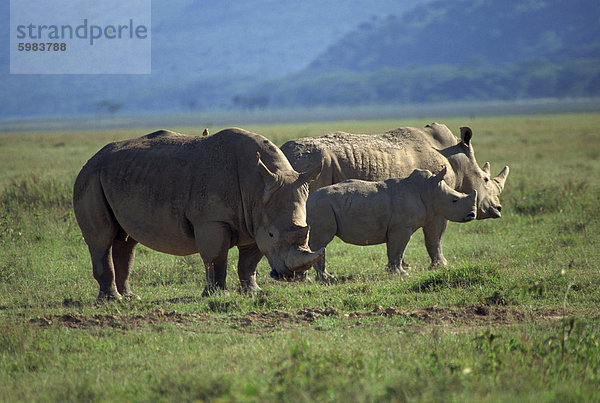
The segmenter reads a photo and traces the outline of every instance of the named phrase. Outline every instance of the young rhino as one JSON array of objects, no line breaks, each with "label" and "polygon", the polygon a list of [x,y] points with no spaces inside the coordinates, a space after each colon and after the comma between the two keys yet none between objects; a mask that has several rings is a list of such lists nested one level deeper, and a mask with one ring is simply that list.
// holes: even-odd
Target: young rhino
[{"label": "young rhino", "polygon": [[[336,235],[346,243],[361,245],[387,244],[388,265],[387,269],[392,272],[407,274],[408,266],[403,266],[403,255],[412,234],[437,215],[456,222],[467,222],[475,219],[477,210],[476,201],[478,192],[474,191],[469,195],[455,191],[442,180],[447,171],[445,166],[436,176],[429,171],[417,169],[413,171],[409,177],[404,179],[390,179],[378,182],[371,182],[360,180],[349,180],[321,188],[310,195],[307,202],[307,222],[310,228],[309,243],[311,249],[315,250],[326,246]],[[325,255],[314,265],[318,276],[322,276],[325,271]]]}]

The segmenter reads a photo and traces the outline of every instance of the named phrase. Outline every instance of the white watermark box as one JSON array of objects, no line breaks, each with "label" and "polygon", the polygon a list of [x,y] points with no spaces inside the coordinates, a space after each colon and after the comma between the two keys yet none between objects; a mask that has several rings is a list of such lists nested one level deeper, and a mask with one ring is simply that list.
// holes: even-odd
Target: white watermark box
[{"label": "white watermark box", "polygon": [[10,74],[151,74],[151,0],[10,0]]}]

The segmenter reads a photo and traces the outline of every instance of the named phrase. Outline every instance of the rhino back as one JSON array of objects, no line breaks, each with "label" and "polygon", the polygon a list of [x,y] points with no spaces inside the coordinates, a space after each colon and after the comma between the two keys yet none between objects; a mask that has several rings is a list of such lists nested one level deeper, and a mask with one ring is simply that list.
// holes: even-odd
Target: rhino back
[{"label": "rhino back", "polygon": [[[421,129],[407,127],[393,130],[383,134],[353,134],[342,132],[337,132],[318,137],[293,140],[285,144],[282,149],[294,167],[300,169],[315,163],[322,158],[325,162],[323,172],[314,187],[324,186],[353,178],[371,181],[376,181],[399,177],[407,177],[415,169],[426,169],[436,172],[443,165],[450,165],[440,150],[457,144],[457,140],[445,125],[433,124]],[[452,172],[447,178],[452,183]]]},{"label": "rhino back", "polygon": [[[217,221],[229,224],[240,238],[250,238],[246,223],[247,215],[243,208],[261,198],[262,192],[254,197],[254,193],[263,189],[263,182],[256,168],[256,153],[260,152],[264,163],[272,169],[292,169],[281,153],[263,137],[238,129],[228,129],[209,137],[194,137],[166,131],[156,132],[139,138],[109,144],[89,160],[78,177],[79,189],[84,188],[86,181],[100,180],[103,194],[113,214],[124,231],[143,244],[160,251],[175,254],[195,253],[194,226],[207,221]],[[79,198],[76,184],[74,202]]]}]

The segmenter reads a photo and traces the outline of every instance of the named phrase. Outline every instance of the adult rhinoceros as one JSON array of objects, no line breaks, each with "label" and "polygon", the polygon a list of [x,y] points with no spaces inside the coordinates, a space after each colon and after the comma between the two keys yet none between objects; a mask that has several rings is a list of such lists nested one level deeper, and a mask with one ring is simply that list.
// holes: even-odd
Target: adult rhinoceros
[{"label": "adult rhinoceros", "polygon": [[98,299],[119,299],[123,295],[132,295],[128,277],[133,265],[135,248],[138,242],[155,250],[175,255],[187,255],[199,252],[206,268],[207,283],[203,296],[226,287],[226,267],[228,250],[234,246],[239,248],[238,276],[243,290],[251,292],[259,290],[256,280],[256,266],[264,254],[273,268],[280,276],[290,276],[306,270],[323,255],[323,251],[313,252],[309,249],[305,207],[310,181],[319,174],[321,166],[317,164],[309,172],[297,173],[280,150],[265,137],[239,129],[226,129],[212,136],[194,137],[167,131],[160,131],[138,138],[108,144],[87,162],[75,180],[73,201],[75,214],[91,256],[94,276],[100,287]]},{"label": "adult rhinoceros", "polygon": [[[469,127],[461,127],[461,140],[457,139],[445,125],[433,123],[422,129],[407,127],[399,128],[383,134],[372,135],[337,132],[318,137],[304,138],[289,141],[280,148],[297,171],[312,166],[323,160],[323,168],[321,174],[310,184],[310,191],[349,179],[359,179],[373,181],[406,177],[415,169],[426,169],[436,173],[443,166],[449,167],[445,179],[446,183],[459,192],[471,194],[475,189],[477,193],[477,219],[496,218],[501,217],[501,206],[499,197],[510,169],[506,166],[495,178],[490,178],[490,164],[486,163],[481,169],[476,162],[473,147],[471,143],[472,131]],[[423,226],[426,247],[431,258],[431,267],[447,265],[447,261],[442,252],[442,238],[447,226],[447,219],[436,216]],[[325,277],[330,277],[328,273],[324,273]]]}]

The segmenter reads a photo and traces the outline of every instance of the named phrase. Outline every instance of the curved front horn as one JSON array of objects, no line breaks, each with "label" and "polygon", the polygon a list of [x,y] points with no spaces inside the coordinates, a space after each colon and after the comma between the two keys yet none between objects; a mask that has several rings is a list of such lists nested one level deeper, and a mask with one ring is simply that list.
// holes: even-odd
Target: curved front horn
[{"label": "curved front horn", "polygon": [[509,167],[507,166],[505,166],[498,176],[493,179],[499,184],[501,190],[503,190],[506,179],[509,173]]}]

